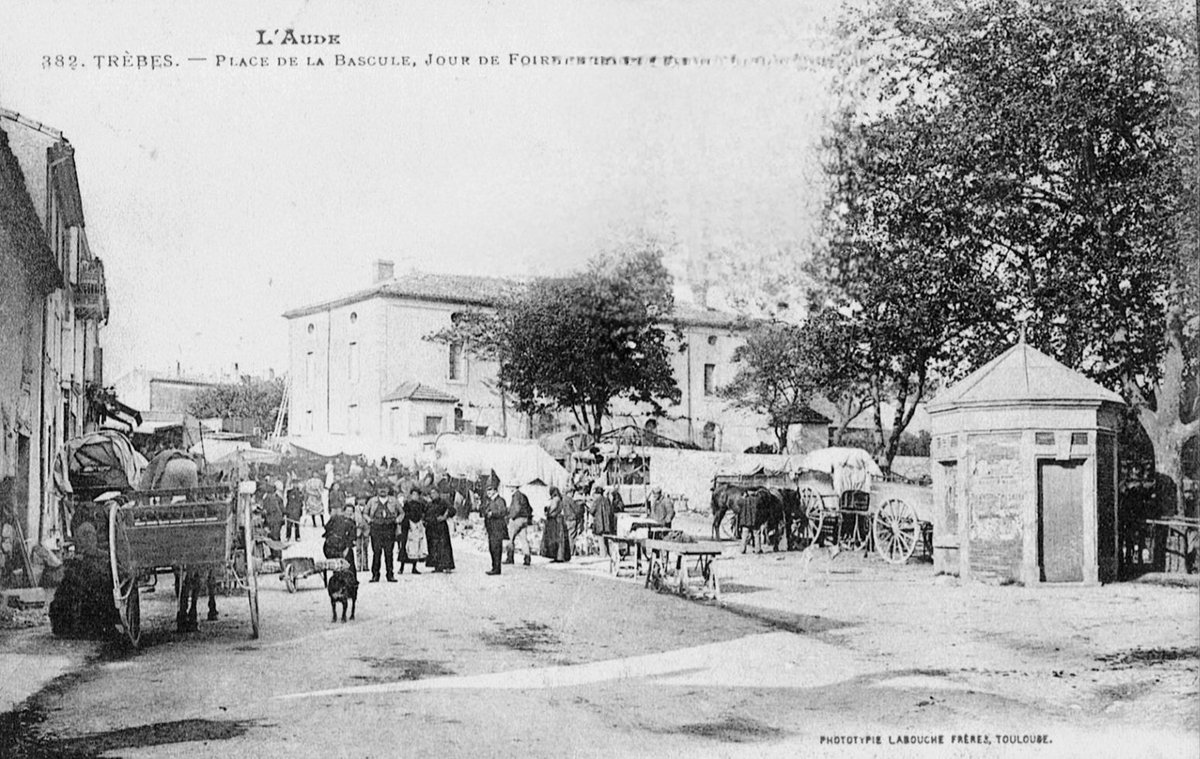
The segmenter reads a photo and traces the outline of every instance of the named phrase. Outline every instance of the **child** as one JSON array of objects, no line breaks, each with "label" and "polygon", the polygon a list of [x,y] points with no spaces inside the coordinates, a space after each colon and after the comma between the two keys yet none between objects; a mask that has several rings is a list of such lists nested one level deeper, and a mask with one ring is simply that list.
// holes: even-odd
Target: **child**
[{"label": "child", "polygon": [[364,567],[368,566],[368,550],[370,531],[370,523],[363,506],[355,496],[351,498],[357,505],[353,507],[347,506],[348,510],[352,508],[356,527],[355,548],[355,553],[357,566]]}]

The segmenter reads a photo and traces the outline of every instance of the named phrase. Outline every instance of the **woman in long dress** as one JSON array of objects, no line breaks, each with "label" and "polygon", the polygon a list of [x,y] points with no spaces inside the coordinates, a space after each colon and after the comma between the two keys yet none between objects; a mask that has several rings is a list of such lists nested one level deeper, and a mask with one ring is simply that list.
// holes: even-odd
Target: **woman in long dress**
[{"label": "woman in long dress", "polygon": [[455,512],[453,508],[441,493],[434,491],[431,495],[432,499],[426,511],[424,520],[428,550],[426,564],[434,573],[451,571],[455,568],[448,520],[454,516]]},{"label": "woman in long dress", "polygon": [[571,554],[571,542],[567,520],[565,500],[556,486],[549,487],[550,500],[546,509],[546,520],[539,552],[540,555],[550,559],[552,563],[557,563],[569,561]]},{"label": "woman in long dress", "polygon": [[418,563],[427,560],[427,539],[424,525],[425,503],[422,497],[414,491],[410,491],[404,505],[404,515],[400,522],[399,547],[399,573],[403,574],[405,565],[412,563],[412,574],[419,574]]}]

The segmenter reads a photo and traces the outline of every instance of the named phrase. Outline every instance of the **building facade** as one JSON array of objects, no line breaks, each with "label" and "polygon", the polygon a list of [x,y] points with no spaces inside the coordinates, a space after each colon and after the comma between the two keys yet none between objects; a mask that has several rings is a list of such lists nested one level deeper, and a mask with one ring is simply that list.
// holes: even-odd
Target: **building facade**
[{"label": "building facade", "polygon": [[[371,287],[333,300],[295,309],[284,314],[289,323],[290,435],[355,435],[396,442],[416,436],[453,432],[525,437],[570,426],[569,415],[537,420],[516,412],[497,387],[498,363],[474,359],[461,346],[429,341],[425,337],[451,327],[458,312],[491,307],[514,282],[490,277],[410,274],[395,278],[390,262],[377,262]],[[613,404],[609,425],[635,424],[653,429],[661,435],[712,450],[741,450],[774,439],[761,418],[730,408],[716,390],[734,378],[733,352],[742,342],[746,326],[739,318],[710,309],[681,305],[670,320],[681,336],[671,347],[672,363],[682,398],[662,416],[652,417],[650,409],[619,401]]]},{"label": "building facade", "polygon": [[61,534],[52,472],[54,457],[65,440],[82,434],[88,413],[87,392],[89,385],[103,383],[102,327],[107,321],[109,308],[103,265],[89,248],[72,146],[58,130],[0,108],[0,268],[0,345],[6,357],[0,364],[0,481],[4,482],[5,507],[10,506],[27,544],[38,542],[54,543]]}]

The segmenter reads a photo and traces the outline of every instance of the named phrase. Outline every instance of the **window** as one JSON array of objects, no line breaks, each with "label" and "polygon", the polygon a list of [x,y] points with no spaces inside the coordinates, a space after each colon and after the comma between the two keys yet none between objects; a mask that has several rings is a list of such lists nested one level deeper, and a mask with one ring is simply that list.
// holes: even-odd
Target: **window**
[{"label": "window", "polygon": [[703,440],[703,449],[711,451],[716,450],[716,424],[710,421],[705,424],[702,432]]},{"label": "window", "polygon": [[462,355],[462,342],[454,342],[449,345],[448,379],[452,381],[461,381],[465,378],[463,376]]},{"label": "window", "polygon": [[313,413],[311,409],[305,411],[305,429],[309,432],[313,432],[314,430]]},{"label": "window", "polygon": [[358,344],[357,342],[350,342],[348,348],[348,370],[350,382],[358,382],[360,373]]},{"label": "window", "polygon": [[464,432],[466,425],[463,409],[459,407],[454,408],[454,428],[456,432]]},{"label": "window", "polygon": [[358,318],[357,312],[351,312],[349,316],[349,321],[351,324],[355,324]]},{"label": "window", "polygon": [[313,350],[306,353],[305,364],[305,373],[306,385],[309,387],[313,387],[315,383],[315,359]]},{"label": "window", "polygon": [[443,418],[439,416],[426,416],[424,422],[424,430],[425,434],[430,435],[438,434],[441,430]]},{"label": "window", "polygon": [[711,335],[707,337],[707,344],[710,346],[715,346],[717,343],[717,335]]},{"label": "window", "polygon": [[315,330],[315,326],[313,323],[309,323],[306,330],[309,335],[313,334]]},{"label": "window", "polygon": [[715,394],[714,378],[715,368],[715,364],[705,364],[703,372],[703,394],[706,396],[711,396]]},{"label": "window", "polygon": [[361,428],[359,410],[358,404],[351,404],[348,406],[347,423],[347,428],[350,434],[361,434]]}]

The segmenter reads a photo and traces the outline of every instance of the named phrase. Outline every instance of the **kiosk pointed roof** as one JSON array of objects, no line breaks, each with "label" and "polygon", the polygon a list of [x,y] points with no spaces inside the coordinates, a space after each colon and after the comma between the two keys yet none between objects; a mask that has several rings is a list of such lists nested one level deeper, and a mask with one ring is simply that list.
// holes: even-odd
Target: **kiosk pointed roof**
[{"label": "kiosk pointed roof", "polygon": [[1111,403],[1124,404],[1120,396],[1027,344],[1022,340],[953,386],[938,395],[929,405],[929,411],[937,411],[953,406],[1005,404],[1017,402]]}]

